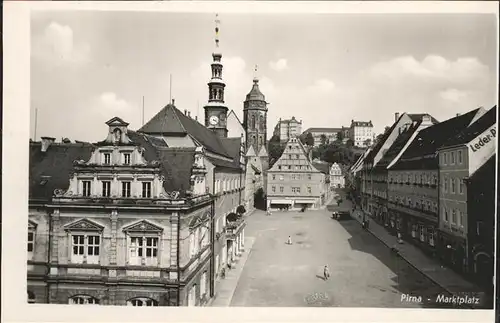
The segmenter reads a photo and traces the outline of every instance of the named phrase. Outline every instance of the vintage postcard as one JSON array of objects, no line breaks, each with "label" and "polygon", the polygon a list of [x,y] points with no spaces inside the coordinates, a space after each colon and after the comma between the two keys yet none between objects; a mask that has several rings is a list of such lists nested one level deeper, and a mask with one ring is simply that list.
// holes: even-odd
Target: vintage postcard
[{"label": "vintage postcard", "polygon": [[[12,43],[4,47],[25,48],[5,57],[6,72],[15,73],[14,63],[21,79],[3,95],[22,100],[6,102],[8,129],[3,138],[21,154],[9,163],[20,170],[15,173],[6,168],[4,174],[20,182],[17,210],[2,212],[17,224],[5,225],[4,244],[4,251],[15,238],[20,266],[14,266],[24,280],[14,285],[24,301],[16,315],[26,320],[81,320],[86,315],[94,321],[122,320],[172,319],[172,313],[194,313],[190,321],[207,319],[204,313],[224,313],[226,320],[272,319],[298,311],[295,317],[306,321],[327,308],[324,321],[344,321],[364,314],[365,321],[384,321],[383,315],[401,315],[400,321],[483,322],[493,319],[497,190],[498,12],[493,3],[442,5],[375,3],[313,3],[309,4],[287,3],[125,3],[54,3],[8,4],[4,15],[19,15],[26,25],[21,30],[5,29]],[[158,307],[138,312],[130,307]],[[4,149],[4,160],[15,158]]]}]

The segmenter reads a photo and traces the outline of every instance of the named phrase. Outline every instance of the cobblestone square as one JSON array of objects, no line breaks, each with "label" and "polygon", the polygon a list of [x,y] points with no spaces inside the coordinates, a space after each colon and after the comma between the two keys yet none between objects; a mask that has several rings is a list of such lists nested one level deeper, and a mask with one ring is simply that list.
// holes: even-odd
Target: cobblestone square
[{"label": "cobblestone square", "polygon": [[[331,219],[330,212],[326,211],[286,212],[274,212],[270,217],[259,211],[248,217],[247,235],[255,240],[231,301],[231,306],[272,306],[309,307],[313,306],[332,307],[388,307],[393,308],[410,307],[426,307],[426,304],[405,303],[400,301],[402,294],[408,294],[426,299],[443,292],[441,288],[433,283],[402,260],[391,254],[390,250],[369,233],[363,230],[358,222],[353,220],[339,221]],[[328,264],[331,276],[326,282],[323,278],[323,266]],[[287,244],[288,236],[292,236],[292,245]]]}]

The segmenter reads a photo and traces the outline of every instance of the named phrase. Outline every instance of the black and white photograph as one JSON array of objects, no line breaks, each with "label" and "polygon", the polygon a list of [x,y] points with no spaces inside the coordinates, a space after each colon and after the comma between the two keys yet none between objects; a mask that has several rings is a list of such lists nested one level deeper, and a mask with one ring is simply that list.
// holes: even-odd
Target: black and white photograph
[{"label": "black and white photograph", "polygon": [[27,130],[18,146],[26,160],[18,179],[27,181],[24,213],[15,214],[26,237],[17,253],[24,256],[27,309],[45,304],[55,314],[62,305],[84,305],[122,307],[300,308],[448,310],[466,314],[494,309],[497,196],[498,11],[441,13],[423,12],[297,12],[226,10],[217,3],[202,10],[162,10],[120,9],[120,1],[97,10],[90,6],[53,10],[50,5],[29,10],[29,62],[29,82],[25,91],[28,120],[17,119]]}]

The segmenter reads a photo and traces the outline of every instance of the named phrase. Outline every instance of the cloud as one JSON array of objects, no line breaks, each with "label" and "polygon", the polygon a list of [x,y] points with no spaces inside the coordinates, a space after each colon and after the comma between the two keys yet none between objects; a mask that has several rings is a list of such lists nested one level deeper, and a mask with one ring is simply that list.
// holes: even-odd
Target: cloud
[{"label": "cloud", "polygon": [[328,79],[323,78],[315,81],[312,85],[308,87],[308,90],[312,92],[328,92],[332,91],[335,87],[335,86],[334,82]]},{"label": "cloud", "polygon": [[420,82],[434,87],[439,86],[448,86],[453,85],[458,88],[483,87],[489,82],[489,68],[480,62],[477,58],[470,57],[458,58],[454,62],[437,55],[428,55],[421,62],[410,56],[398,57],[388,61],[378,63],[371,67],[368,72],[369,76],[378,81],[396,83]]},{"label": "cloud", "polygon": [[271,61],[269,64],[270,68],[276,71],[282,71],[288,69],[288,64],[286,59],[282,58],[275,61]]},{"label": "cloud", "polygon": [[445,100],[453,102],[459,102],[467,97],[467,93],[451,88],[440,92],[439,94],[442,99]]},{"label": "cloud", "polygon": [[118,98],[116,94],[112,92],[105,92],[100,95],[98,101],[100,102],[98,102],[101,108],[112,111],[119,112],[123,112],[126,110],[130,109],[130,104],[126,101],[122,99]]},{"label": "cloud", "polygon": [[32,55],[45,61],[49,61],[55,63],[83,63],[88,61],[90,57],[90,48],[89,44],[82,41],[78,42],[74,40],[74,33],[72,28],[66,25],[62,25],[56,22],[51,22],[44,30],[42,34],[35,37],[33,41]]}]

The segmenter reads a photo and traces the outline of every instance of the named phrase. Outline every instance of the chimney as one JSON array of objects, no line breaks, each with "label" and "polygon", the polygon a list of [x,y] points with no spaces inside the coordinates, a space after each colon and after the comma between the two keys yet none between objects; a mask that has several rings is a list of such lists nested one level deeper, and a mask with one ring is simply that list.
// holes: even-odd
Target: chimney
[{"label": "chimney", "polygon": [[187,117],[187,110],[185,108],[184,113]]},{"label": "chimney", "polygon": [[175,105],[175,99],[172,99],[171,105],[172,104],[174,107]]},{"label": "chimney", "polygon": [[187,115],[190,119],[191,118],[190,111],[187,111]]},{"label": "chimney", "polygon": [[456,117],[459,117],[460,115],[460,113],[458,113],[457,112]]},{"label": "chimney", "polygon": [[400,116],[399,112],[396,112],[395,115],[395,122],[397,122]]},{"label": "chimney", "polygon": [[46,152],[50,145],[54,143],[55,142],[55,138],[49,137],[41,137],[41,141],[42,145],[41,146],[41,150],[42,152]]},{"label": "chimney", "polygon": [[195,116],[195,120],[198,121],[198,116]]}]

